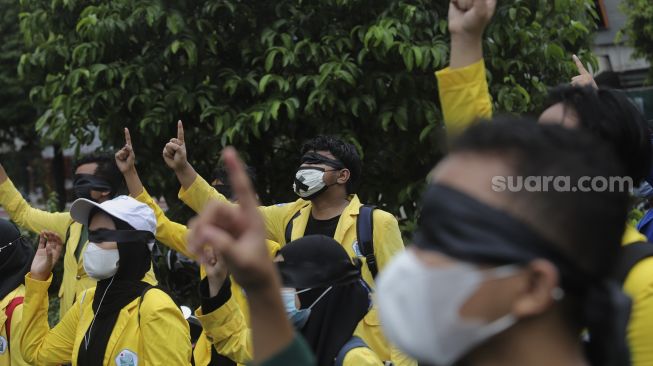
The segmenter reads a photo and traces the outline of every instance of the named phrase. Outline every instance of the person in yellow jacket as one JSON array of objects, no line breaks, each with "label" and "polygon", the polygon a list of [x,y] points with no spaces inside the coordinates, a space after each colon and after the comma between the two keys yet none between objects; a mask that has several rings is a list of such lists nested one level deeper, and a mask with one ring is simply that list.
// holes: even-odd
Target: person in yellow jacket
[{"label": "person in yellow jacket", "polygon": [[33,249],[27,239],[23,237],[15,225],[6,220],[0,219],[0,366],[28,366],[20,351],[20,333],[25,331],[22,321],[23,303],[25,290],[24,285],[24,277],[28,270],[34,254]]},{"label": "person in yellow jacket", "polygon": [[[572,87],[558,88],[551,93],[551,106],[540,115],[539,123],[562,123],[565,127],[585,129],[602,138],[612,145],[628,176],[635,185],[648,175],[651,164],[651,150],[648,130],[643,116],[626,97],[614,91],[597,89],[594,80],[574,54],[573,59],[580,73],[572,79]],[[492,104],[486,77],[482,46],[482,35],[494,12],[496,0],[468,0],[463,1],[451,1],[449,13],[449,28],[451,35],[451,53],[450,66],[436,72],[439,88],[439,93],[445,124],[450,134],[458,134],[479,119],[489,119],[492,115]],[[653,337],[653,286],[653,258],[649,257],[637,263],[631,270],[626,278],[623,289],[634,301],[628,333],[628,338],[632,354],[633,366],[653,366],[653,346],[650,341]],[[621,242],[624,246],[639,242],[645,242],[646,238],[628,224]]]},{"label": "person in yellow jacket", "polygon": [[[265,220],[267,239],[283,244],[307,235],[321,234],[332,237],[344,247],[350,257],[363,260],[362,278],[374,289],[374,277],[370,269],[374,264],[380,272],[393,256],[405,249],[396,218],[390,213],[377,209],[372,212],[373,230],[373,251],[375,263],[369,263],[363,255],[357,236],[357,220],[362,204],[354,192],[361,175],[361,162],[354,146],[334,137],[320,136],[307,142],[302,148],[302,163],[296,172],[294,190],[300,199],[291,203],[260,207]],[[173,138],[164,148],[163,156],[167,163],[175,172],[182,186],[179,198],[196,212],[200,212],[208,201],[215,200],[228,202],[226,198],[199,176],[187,160],[183,126],[179,120],[177,138]],[[375,306],[361,321],[360,336],[373,351],[384,361],[390,361],[397,366],[409,366],[416,365],[415,361],[406,356],[388,342],[383,335]]]},{"label": "person in yellow jacket", "polygon": [[[356,332],[359,323],[371,307],[371,293],[369,287],[362,279],[360,273],[360,261],[356,260],[354,264],[344,249],[332,238],[321,235],[311,235],[296,240],[284,246],[275,259],[280,272],[284,288],[281,293],[288,317],[297,332],[302,335],[312,349],[320,366],[380,366],[384,364],[379,358],[361,339]],[[214,257],[207,266],[207,277],[200,286],[202,305],[198,312],[198,318],[207,332],[215,340],[221,340],[216,346],[238,344],[251,348],[250,333],[243,323],[241,313],[226,305],[231,295],[229,280],[226,275],[226,270],[219,257]]]},{"label": "person in yellow jacket", "polygon": [[[187,248],[187,236],[189,231],[187,226],[173,221],[168,218],[160,207],[148,193],[143,186],[135,166],[135,154],[129,130],[125,127],[125,146],[115,154],[116,163],[125,179],[130,195],[140,202],[145,203],[154,211],[157,224],[155,237],[159,242],[189,258],[195,257]],[[210,340],[204,330],[200,335],[193,351],[194,365],[199,366],[204,366],[216,364],[221,365],[219,360],[225,357],[233,362],[243,364],[251,359],[251,352],[240,344],[233,344],[226,346],[212,338]],[[233,309],[244,316],[244,324],[248,324],[248,309],[246,299],[242,290],[236,283],[230,281],[231,286],[230,293],[234,295],[229,302]],[[268,240],[267,244],[271,257],[277,254],[280,248],[278,243]],[[218,343],[223,353],[216,354],[211,343]],[[200,266],[200,280],[206,277],[206,271],[204,266]]]},{"label": "person in yellow jacket", "polygon": [[[35,233],[39,233],[45,230],[52,231],[62,238],[66,247],[62,283],[59,291],[60,303],[60,318],[62,318],[78,296],[85,290],[94,286],[96,281],[89,277],[83,269],[83,253],[88,241],[88,231],[85,226],[74,221],[68,212],[58,212],[52,213],[31,207],[8,177],[6,172],[0,163],[0,204],[15,223]],[[77,197],[90,199],[101,203],[117,195],[124,185],[122,178],[112,157],[107,155],[88,155],[75,163],[75,177],[73,188]],[[152,269],[146,274],[146,281],[152,284],[157,284]]]},{"label": "person in yellow jacket", "polygon": [[76,199],[71,208],[71,216],[78,222],[88,225],[90,242],[84,254],[84,266],[87,273],[98,281],[97,287],[84,292],[60,322],[53,329],[49,329],[47,318],[48,301],[47,290],[51,280],[51,271],[61,246],[61,241],[55,233],[42,235],[38,250],[31,267],[31,271],[25,277],[26,288],[23,321],[29,332],[21,333],[21,349],[25,358],[34,365],[69,363],[86,366],[101,365],[133,366],[144,365],[190,365],[191,348],[188,324],[174,301],[164,292],[141,280],[150,267],[151,253],[156,225],[154,214],[149,207],[127,196],[119,196],[101,204],[85,199]]}]

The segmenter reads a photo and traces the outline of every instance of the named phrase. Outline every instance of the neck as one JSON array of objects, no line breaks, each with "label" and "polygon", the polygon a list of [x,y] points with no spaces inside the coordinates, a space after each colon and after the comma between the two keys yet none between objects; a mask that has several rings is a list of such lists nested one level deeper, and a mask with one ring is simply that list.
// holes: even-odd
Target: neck
[{"label": "neck", "polygon": [[342,214],[344,210],[349,204],[346,193],[345,191],[329,189],[311,201],[312,205],[311,213],[313,218],[320,220],[327,220]]},{"label": "neck", "polygon": [[540,366],[556,365],[563,366],[589,366],[584,356],[579,336],[574,334],[563,324],[558,316],[550,312],[546,315],[531,319],[523,320],[502,334],[489,341],[472,352],[463,364],[469,366],[505,366],[509,365]]}]

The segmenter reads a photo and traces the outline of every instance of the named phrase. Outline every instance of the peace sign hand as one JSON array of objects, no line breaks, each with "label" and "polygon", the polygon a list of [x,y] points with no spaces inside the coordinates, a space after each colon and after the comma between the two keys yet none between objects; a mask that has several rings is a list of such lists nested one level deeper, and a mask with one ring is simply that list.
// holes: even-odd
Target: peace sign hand
[{"label": "peace sign hand", "polygon": [[579,75],[573,77],[571,82],[572,86],[576,86],[581,87],[586,86],[590,86],[598,90],[598,86],[595,81],[592,75],[589,73],[580,60],[576,55],[573,55],[573,59],[578,69]]},{"label": "peace sign hand", "polygon": [[135,170],[135,154],[132,147],[131,137],[128,128],[124,128],[125,138],[125,146],[121,149],[115,154],[115,160],[118,167],[120,171],[124,174]]},{"label": "peace sign hand", "polygon": [[175,171],[179,171],[187,168],[189,164],[187,158],[187,154],[185,142],[183,125],[182,121],[178,121],[177,128],[177,137],[170,140],[165,146],[162,154],[165,162],[169,167]]}]

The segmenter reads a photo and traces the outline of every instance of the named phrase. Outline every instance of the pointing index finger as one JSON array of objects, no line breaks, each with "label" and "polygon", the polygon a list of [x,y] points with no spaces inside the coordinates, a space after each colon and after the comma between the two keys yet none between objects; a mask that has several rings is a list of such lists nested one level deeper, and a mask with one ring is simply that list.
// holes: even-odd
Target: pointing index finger
[{"label": "pointing index finger", "polygon": [[258,206],[258,201],[250,179],[245,170],[244,164],[240,159],[236,151],[233,147],[227,147],[223,152],[223,158],[229,174],[229,178],[233,188],[236,197],[238,197],[239,204],[244,208],[249,209],[256,209]]},{"label": "pointing index finger", "polygon": [[575,55],[572,56],[572,57],[577,67],[580,74],[588,74],[588,72],[579,58]]},{"label": "pointing index finger", "polygon": [[125,137],[126,145],[131,146],[132,146],[131,138],[130,133],[128,129],[129,128],[124,128]]},{"label": "pointing index finger", "polygon": [[181,120],[179,120],[177,126],[177,139],[178,139],[183,143],[181,144],[185,143],[184,137],[184,133],[183,124]]}]

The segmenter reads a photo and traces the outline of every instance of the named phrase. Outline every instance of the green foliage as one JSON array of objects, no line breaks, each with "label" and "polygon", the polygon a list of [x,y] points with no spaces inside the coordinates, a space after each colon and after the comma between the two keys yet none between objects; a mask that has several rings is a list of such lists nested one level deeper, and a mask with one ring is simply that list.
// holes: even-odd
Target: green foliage
[{"label": "green foliage", "polygon": [[[635,49],[634,57],[639,57],[644,58],[651,64],[653,64],[653,7],[650,0],[624,0],[620,5],[621,10],[627,17],[626,27],[620,32],[619,37],[625,36],[626,43]],[[653,82],[653,67],[649,72],[649,82]]]},{"label": "green foliage", "polygon": [[[177,119],[185,120],[187,144],[192,162],[205,175],[217,164],[219,151],[228,143],[237,146],[259,173],[258,189],[265,204],[294,199],[290,188],[301,142],[320,133],[340,135],[358,147],[364,158],[364,179],[360,190],[363,201],[379,203],[394,214],[402,207],[407,216],[412,218],[426,174],[442,153],[442,123],[433,71],[445,67],[448,61],[447,2],[426,0],[291,0],[269,1],[216,0],[192,1],[123,0],[103,1],[60,0],[22,0],[21,29],[32,48],[20,61],[19,70],[24,75],[43,75],[30,94],[33,101],[48,105],[35,124],[43,137],[67,146],[89,142],[96,125],[106,146],[122,146],[122,125],[131,129],[142,176],[152,193],[164,194],[174,208],[177,184],[160,159],[161,148],[174,134]],[[574,52],[587,59],[593,13],[592,0],[517,0],[501,4],[487,33],[486,50],[492,90],[498,111],[530,112],[542,106],[546,86],[568,81],[575,71],[570,55]]]},{"label": "green foliage", "polygon": [[19,31],[18,15],[19,11],[18,0],[0,0],[0,41],[0,143],[13,143],[15,137],[19,137],[28,144],[36,138],[33,123],[37,116],[35,109],[28,99],[29,90],[33,84],[29,81],[18,77],[17,66],[24,47],[21,35]]}]

